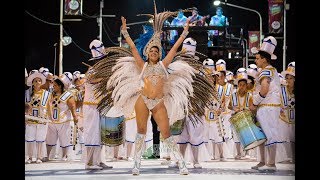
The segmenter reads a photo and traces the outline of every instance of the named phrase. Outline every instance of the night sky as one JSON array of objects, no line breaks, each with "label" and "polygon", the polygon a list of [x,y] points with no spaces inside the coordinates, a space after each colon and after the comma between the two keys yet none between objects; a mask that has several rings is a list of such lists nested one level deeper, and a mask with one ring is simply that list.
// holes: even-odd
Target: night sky
[{"label": "night sky", "polygon": [[[97,38],[99,34],[99,29],[96,18],[89,18],[99,14],[99,10],[100,0],[83,0],[83,16],[73,18],[81,18],[82,22],[63,22],[66,33],[70,35],[75,43],[63,47],[63,70],[73,72],[77,70],[84,72],[87,68],[80,62],[86,62],[91,56],[89,45],[92,40]],[[48,68],[52,73],[54,69],[55,49],[54,44],[57,43],[56,60],[57,64],[55,73],[58,74],[59,44],[59,26],[50,25],[39,21],[24,12],[24,43],[25,65],[28,71],[34,69],[38,69],[43,66]],[[104,18],[103,42],[105,47],[116,46],[114,43],[118,43],[119,30],[121,23],[120,16],[125,16],[128,23],[140,21],[146,21],[148,17],[137,17],[136,14],[153,13],[153,0],[104,0],[103,15],[116,15],[116,18]],[[24,10],[43,20],[53,23],[59,23],[60,9],[60,0],[28,0],[24,7]],[[195,6],[199,9],[199,15],[214,15],[216,7],[213,6],[213,0],[156,0],[158,12],[165,10],[175,11],[180,8],[189,8]],[[257,14],[252,12],[222,5],[225,15],[232,20],[232,25],[240,25],[244,27],[245,33],[249,30],[259,30],[259,19]],[[294,4],[287,0],[290,5],[290,9],[287,13],[287,64],[291,61],[295,61],[295,31],[294,12],[295,8]],[[263,32],[268,33],[268,0],[230,0],[227,2],[256,10],[261,13],[263,21]],[[278,71],[282,71],[282,41],[278,39],[278,45],[275,52],[278,56],[278,61],[274,64]],[[137,38],[142,31],[142,27],[137,25],[128,31],[133,38]],[[185,13],[186,17],[192,13]]]}]

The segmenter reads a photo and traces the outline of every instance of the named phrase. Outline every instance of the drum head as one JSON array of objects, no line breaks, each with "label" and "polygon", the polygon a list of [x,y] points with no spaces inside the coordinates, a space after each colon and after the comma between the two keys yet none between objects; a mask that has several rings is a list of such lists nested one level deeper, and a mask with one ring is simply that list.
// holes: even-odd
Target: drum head
[{"label": "drum head", "polygon": [[245,150],[249,150],[254,148],[260,145],[266,141],[268,139],[262,139],[260,140],[254,141],[254,142],[248,145],[243,149]]}]

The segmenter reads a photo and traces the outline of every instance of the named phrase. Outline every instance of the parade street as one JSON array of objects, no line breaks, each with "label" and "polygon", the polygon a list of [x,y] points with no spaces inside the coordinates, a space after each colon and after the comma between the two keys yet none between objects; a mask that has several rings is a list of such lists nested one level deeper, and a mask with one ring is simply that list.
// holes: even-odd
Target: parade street
[{"label": "parade street", "polygon": [[139,176],[134,176],[130,173],[134,162],[130,161],[119,160],[115,162],[106,162],[107,165],[112,165],[114,169],[92,170],[84,170],[84,164],[77,160],[69,162],[58,161],[54,161],[38,164],[29,164],[25,165],[25,175],[26,179],[34,180],[43,179],[100,179],[110,179],[114,180],[127,179],[176,179],[174,180],[182,179],[221,180],[219,179],[228,180],[232,179],[243,180],[295,180],[294,164],[281,163],[277,165],[278,170],[275,172],[260,172],[249,168],[258,162],[247,160],[237,160],[229,159],[225,162],[221,162],[216,160],[201,163],[203,169],[194,169],[192,164],[188,163],[189,175],[179,175],[179,171],[178,168],[168,168],[165,160],[160,159],[158,160],[142,160],[141,170]]}]

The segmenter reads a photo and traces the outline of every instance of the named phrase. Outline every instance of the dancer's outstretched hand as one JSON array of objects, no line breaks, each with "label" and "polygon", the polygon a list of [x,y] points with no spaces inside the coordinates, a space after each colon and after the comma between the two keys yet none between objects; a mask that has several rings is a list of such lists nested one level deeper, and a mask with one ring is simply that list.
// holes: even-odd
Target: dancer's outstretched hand
[{"label": "dancer's outstretched hand", "polygon": [[190,22],[190,19],[188,18],[184,27],[184,30],[187,31],[188,31]]},{"label": "dancer's outstretched hand", "polygon": [[126,30],[127,28],[126,23],[126,19],[122,16],[121,15],[122,26],[122,30]]}]

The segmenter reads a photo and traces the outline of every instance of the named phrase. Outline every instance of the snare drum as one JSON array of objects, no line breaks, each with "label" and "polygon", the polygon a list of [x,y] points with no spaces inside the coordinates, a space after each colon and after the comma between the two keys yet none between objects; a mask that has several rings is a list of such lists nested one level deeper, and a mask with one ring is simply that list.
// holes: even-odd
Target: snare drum
[{"label": "snare drum", "polygon": [[112,146],[118,146],[122,144],[123,144],[124,140],[125,120],[124,116],[116,117],[108,117],[102,116],[100,117],[101,125],[101,142],[105,145]]},{"label": "snare drum", "polygon": [[251,112],[247,110],[245,110],[237,113],[230,118],[230,122],[232,125],[242,146],[243,146],[244,150],[248,150],[256,147],[263,143],[267,140],[266,136],[262,130],[262,129],[255,125],[254,121],[253,120],[253,116]]}]

